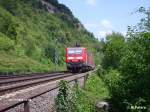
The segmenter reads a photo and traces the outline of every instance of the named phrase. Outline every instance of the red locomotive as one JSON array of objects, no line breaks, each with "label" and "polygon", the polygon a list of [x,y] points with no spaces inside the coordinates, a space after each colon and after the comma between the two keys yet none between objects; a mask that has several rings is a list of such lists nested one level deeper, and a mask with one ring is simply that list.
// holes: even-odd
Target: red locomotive
[{"label": "red locomotive", "polygon": [[73,72],[83,72],[88,71],[94,69],[95,66],[92,53],[89,53],[86,48],[82,47],[69,47],[71,48],[66,48],[66,58],[67,70]]}]

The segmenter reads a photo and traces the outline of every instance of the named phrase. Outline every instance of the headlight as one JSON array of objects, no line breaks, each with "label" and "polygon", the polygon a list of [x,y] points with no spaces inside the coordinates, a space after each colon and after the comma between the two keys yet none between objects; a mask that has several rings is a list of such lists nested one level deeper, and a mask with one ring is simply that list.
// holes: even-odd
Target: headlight
[{"label": "headlight", "polygon": [[76,57],[76,59],[83,59],[83,57]]},{"label": "headlight", "polygon": [[69,57],[66,59],[70,60],[75,58],[74,57]]}]

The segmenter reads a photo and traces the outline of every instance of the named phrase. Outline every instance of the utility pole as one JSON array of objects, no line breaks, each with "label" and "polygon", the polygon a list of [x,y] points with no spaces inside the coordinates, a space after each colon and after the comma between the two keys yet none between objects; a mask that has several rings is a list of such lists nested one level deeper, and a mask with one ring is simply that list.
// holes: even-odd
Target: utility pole
[{"label": "utility pole", "polygon": [[57,38],[55,41],[55,71],[57,71],[58,61],[58,57],[57,44]]}]

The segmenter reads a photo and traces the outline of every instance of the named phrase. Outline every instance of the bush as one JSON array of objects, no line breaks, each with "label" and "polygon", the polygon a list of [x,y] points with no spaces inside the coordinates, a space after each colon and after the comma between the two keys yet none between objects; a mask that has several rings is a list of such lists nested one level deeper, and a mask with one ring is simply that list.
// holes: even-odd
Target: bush
[{"label": "bush", "polygon": [[13,41],[4,35],[5,34],[0,33],[0,50],[3,50],[7,51],[11,49],[14,49],[14,41]]},{"label": "bush", "polygon": [[59,87],[59,91],[55,101],[56,105],[56,111],[59,112],[76,112],[76,101],[75,103],[76,98],[74,94],[75,93],[71,93],[71,90],[68,89],[70,89],[68,85],[68,82],[64,81],[60,81],[59,85],[60,85]]},{"label": "bush", "polygon": [[86,84],[85,89],[76,88],[78,89],[76,89],[77,105],[77,111],[75,112],[93,112],[97,111],[95,110],[95,106],[98,100],[99,101],[104,100],[109,98],[109,96],[110,98],[108,89],[105,84],[99,76],[95,74],[94,74],[87,80]]}]

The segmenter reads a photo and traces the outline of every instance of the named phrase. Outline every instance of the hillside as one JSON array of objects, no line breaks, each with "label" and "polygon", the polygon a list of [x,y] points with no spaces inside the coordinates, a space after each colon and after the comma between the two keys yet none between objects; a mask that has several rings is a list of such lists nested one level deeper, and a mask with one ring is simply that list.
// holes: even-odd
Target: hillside
[{"label": "hillside", "polygon": [[[77,18],[75,18],[69,8],[62,4],[59,4],[57,0],[1,0],[0,3],[0,61],[0,74],[6,74],[10,73],[17,74],[29,73],[38,72],[46,72],[54,70],[56,61],[58,62],[57,69],[60,70],[65,69],[65,48],[68,46],[73,46],[77,42],[84,46],[89,48],[95,55],[95,59],[98,64],[100,61],[99,54],[100,56],[100,44],[97,39],[94,38],[93,34],[87,31]],[[57,55],[57,61],[56,57]]]}]

